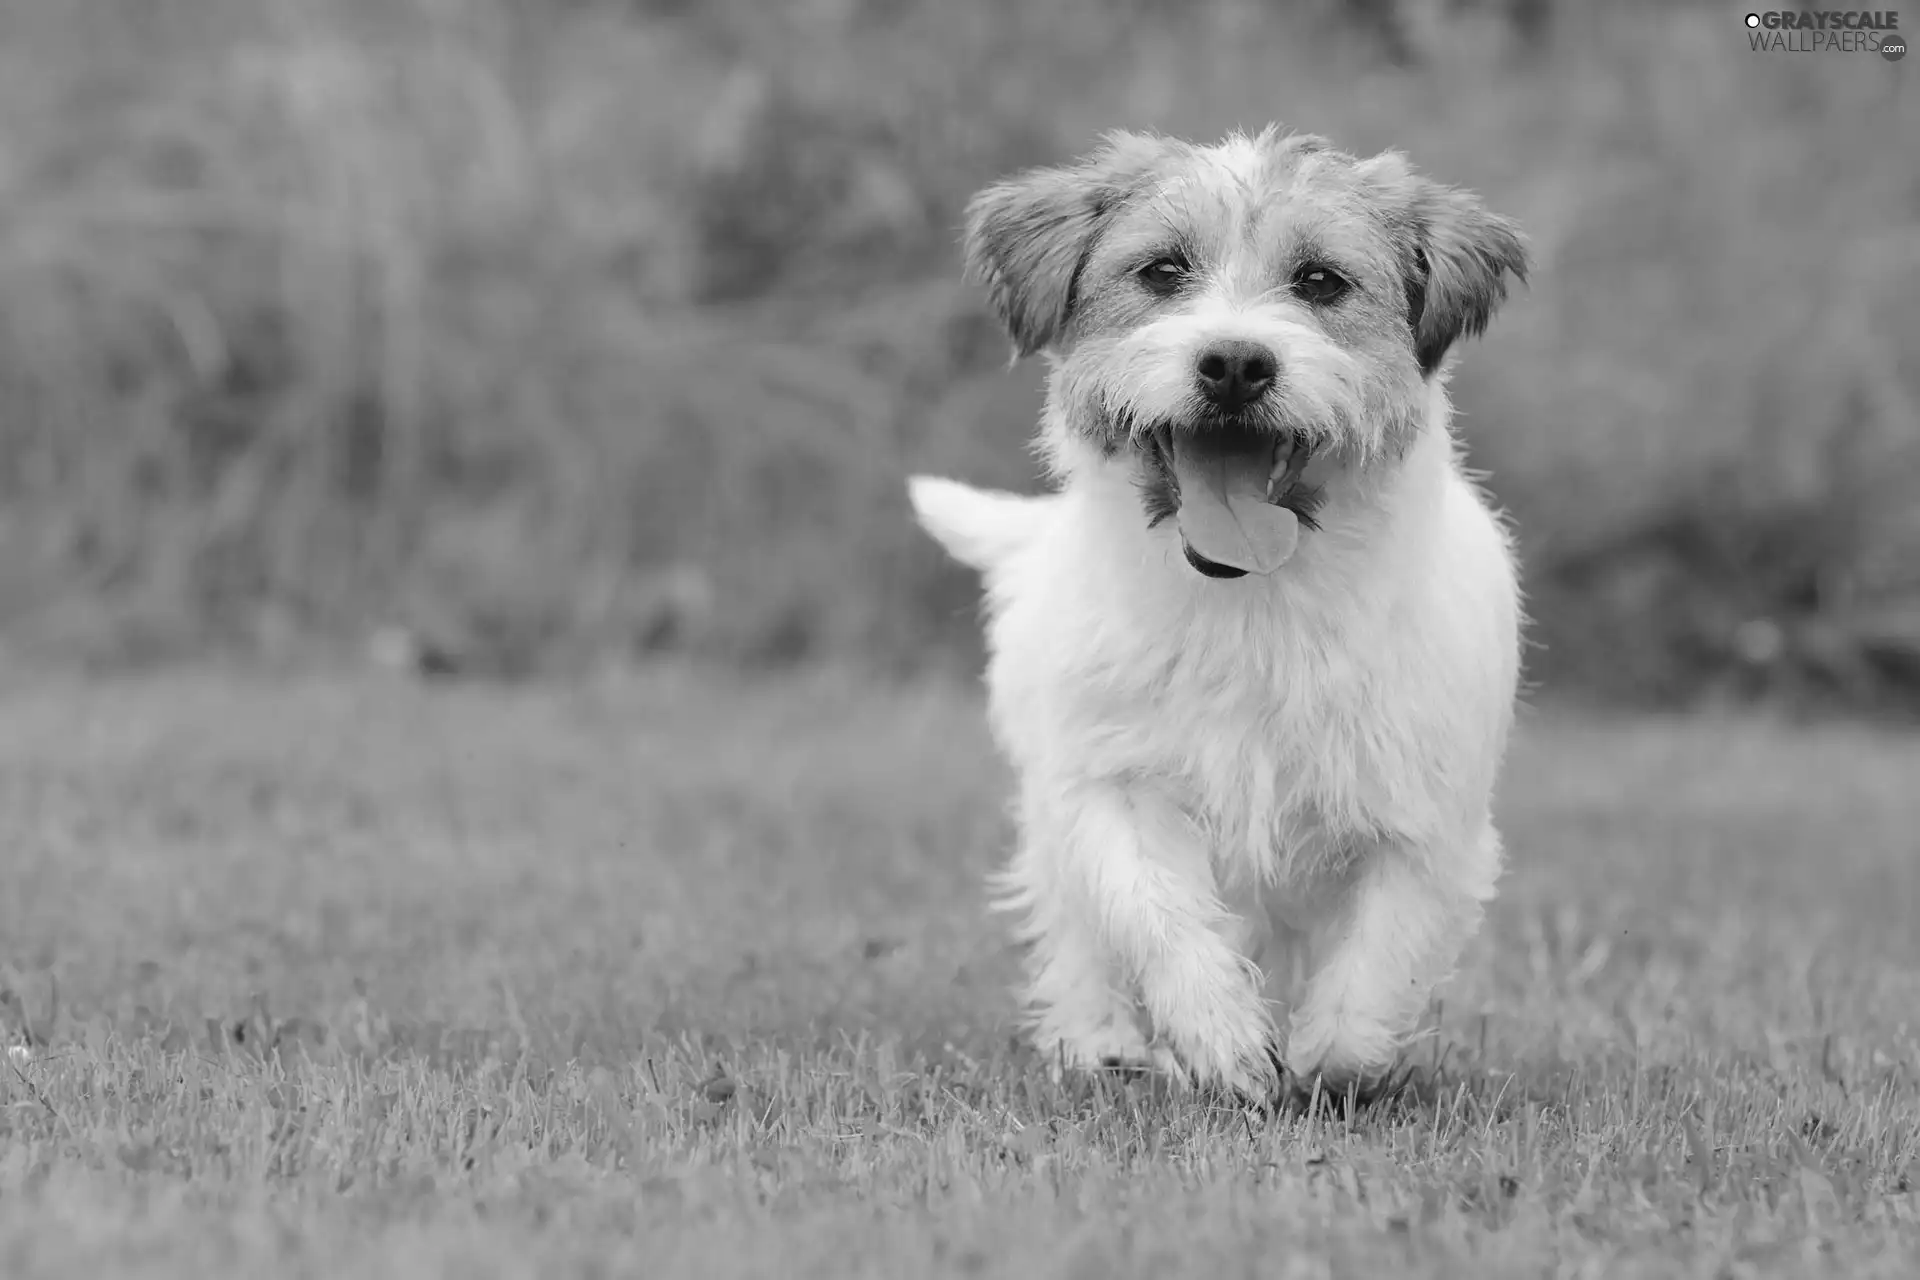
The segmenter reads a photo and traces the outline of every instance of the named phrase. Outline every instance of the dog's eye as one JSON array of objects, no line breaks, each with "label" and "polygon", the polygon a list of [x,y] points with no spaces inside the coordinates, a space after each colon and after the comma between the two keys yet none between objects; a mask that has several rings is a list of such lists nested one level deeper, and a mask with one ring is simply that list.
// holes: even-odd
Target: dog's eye
[{"label": "dog's eye", "polygon": [[1163,257],[1152,262],[1138,272],[1137,276],[1150,291],[1163,296],[1172,292],[1186,277],[1190,269],[1187,263],[1179,257]]},{"label": "dog's eye", "polygon": [[1351,282],[1332,269],[1324,266],[1310,265],[1295,274],[1293,285],[1295,292],[1305,300],[1316,305],[1328,305],[1345,295],[1351,287]]}]

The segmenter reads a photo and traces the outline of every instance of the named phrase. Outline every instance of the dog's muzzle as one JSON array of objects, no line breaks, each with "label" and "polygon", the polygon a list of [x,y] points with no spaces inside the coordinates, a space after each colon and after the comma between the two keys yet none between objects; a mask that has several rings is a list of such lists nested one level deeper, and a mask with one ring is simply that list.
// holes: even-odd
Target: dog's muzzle
[{"label": "dog's muzzle", "polygon": [[1146,447],[1150,464],[1160,469],[1173,492],[1177,524],[1188,564],[1207,577],[1225,579],[1273,573],[1290,560],[1296,550],[1302,525],[1311,528],[1315,493],[1301,482],[1311,449],[1296,433],[1225,422],[1177,429],[1163,425],[1148,433]]}]

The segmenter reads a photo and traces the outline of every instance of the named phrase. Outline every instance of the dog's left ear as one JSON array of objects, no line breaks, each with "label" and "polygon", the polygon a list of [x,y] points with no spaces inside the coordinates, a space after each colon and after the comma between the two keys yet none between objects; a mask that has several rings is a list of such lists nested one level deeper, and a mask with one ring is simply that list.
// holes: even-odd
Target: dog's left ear
[{"label": "dog's left ear", "polygon": [[963,244],[968,273],[986,287],[990,302],[1023,357],[1053,345],[1061,337],[1073,313],[1080,272],[1101,228],[1164,160],[1171,143],[1155,136],[1117,132],[1108,134],[1095,152],[1073,165],[1030,169],[979,191],[969,203]]},{"label": "dog's left ear", "polygon": [[1397,228],[1403,238],[1402,257],[1414,351],[1423,378],[1431,376],[1457,341],[1481,334],[1507,296],[1509,278],[1525,283],[1532,263],[1523,237],[1513,222],[1488,210],[1474,193],[1440,184],[1413,171],[1404,158],[1391,151],[1364,163],[1373,178],[1387,187],[1401,214]]}]

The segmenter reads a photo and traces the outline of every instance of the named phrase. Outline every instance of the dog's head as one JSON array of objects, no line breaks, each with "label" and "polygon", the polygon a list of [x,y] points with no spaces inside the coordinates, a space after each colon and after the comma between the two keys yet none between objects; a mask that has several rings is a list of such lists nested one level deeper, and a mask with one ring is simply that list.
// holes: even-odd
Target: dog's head
[{"label": "dog's head", "polygon": [[1030,170],[980,192],[969,205],[966,256],[1022,356],[1045,352],[1054,366],[1049,395],[1065,439],[1048,442],[1056,455],[1077,446],[1105,463],[1134,469],[1150,524],[1177,515],[1189,562],[1210,577],[1272,571],[1290,555],[1301,526],[1311,530],[1331,468],[1366,468],[1396,458],[1421,427],[1430,381],[1457,340],[1481,332],[1506,295],[1510,277],[1524,280],[1528,258],[1517,229],[1469,194],[1421,177],[1398,152],[1358,160],[1319,138],[1268,131],[1206,147],[1155,136],[1116,133],[1076,165]]}]

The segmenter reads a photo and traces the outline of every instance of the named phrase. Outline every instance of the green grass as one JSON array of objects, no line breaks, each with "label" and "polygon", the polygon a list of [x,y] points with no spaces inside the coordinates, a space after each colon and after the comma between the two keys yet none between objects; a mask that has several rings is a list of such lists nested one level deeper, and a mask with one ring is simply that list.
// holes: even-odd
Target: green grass
[{"label": "green grass", "polygon": [[1054,1084],[1011,1036],[1010,955],[979,886],[1005,845],[1004,788],[971,694],[927,685],[881,692],[832,676],[776,685],[664,673],[626,683],[517,690],[439,689],[350,678],[189,675],[83,683],[13,675],[0,693],[0,936],[9,1023],[45,1042],[0,1074],[0,1270],[9,1275],[601,1276],[1214,1275],[1910,1276],[1920,1264],[1920,933],[1920,739],[1750,720],[1528,717],[1502,801],[1514,866],[1485,932],[1435,1010],[1418,1093],[1352,1121],[1258,1122],[1141,1084]]}]

